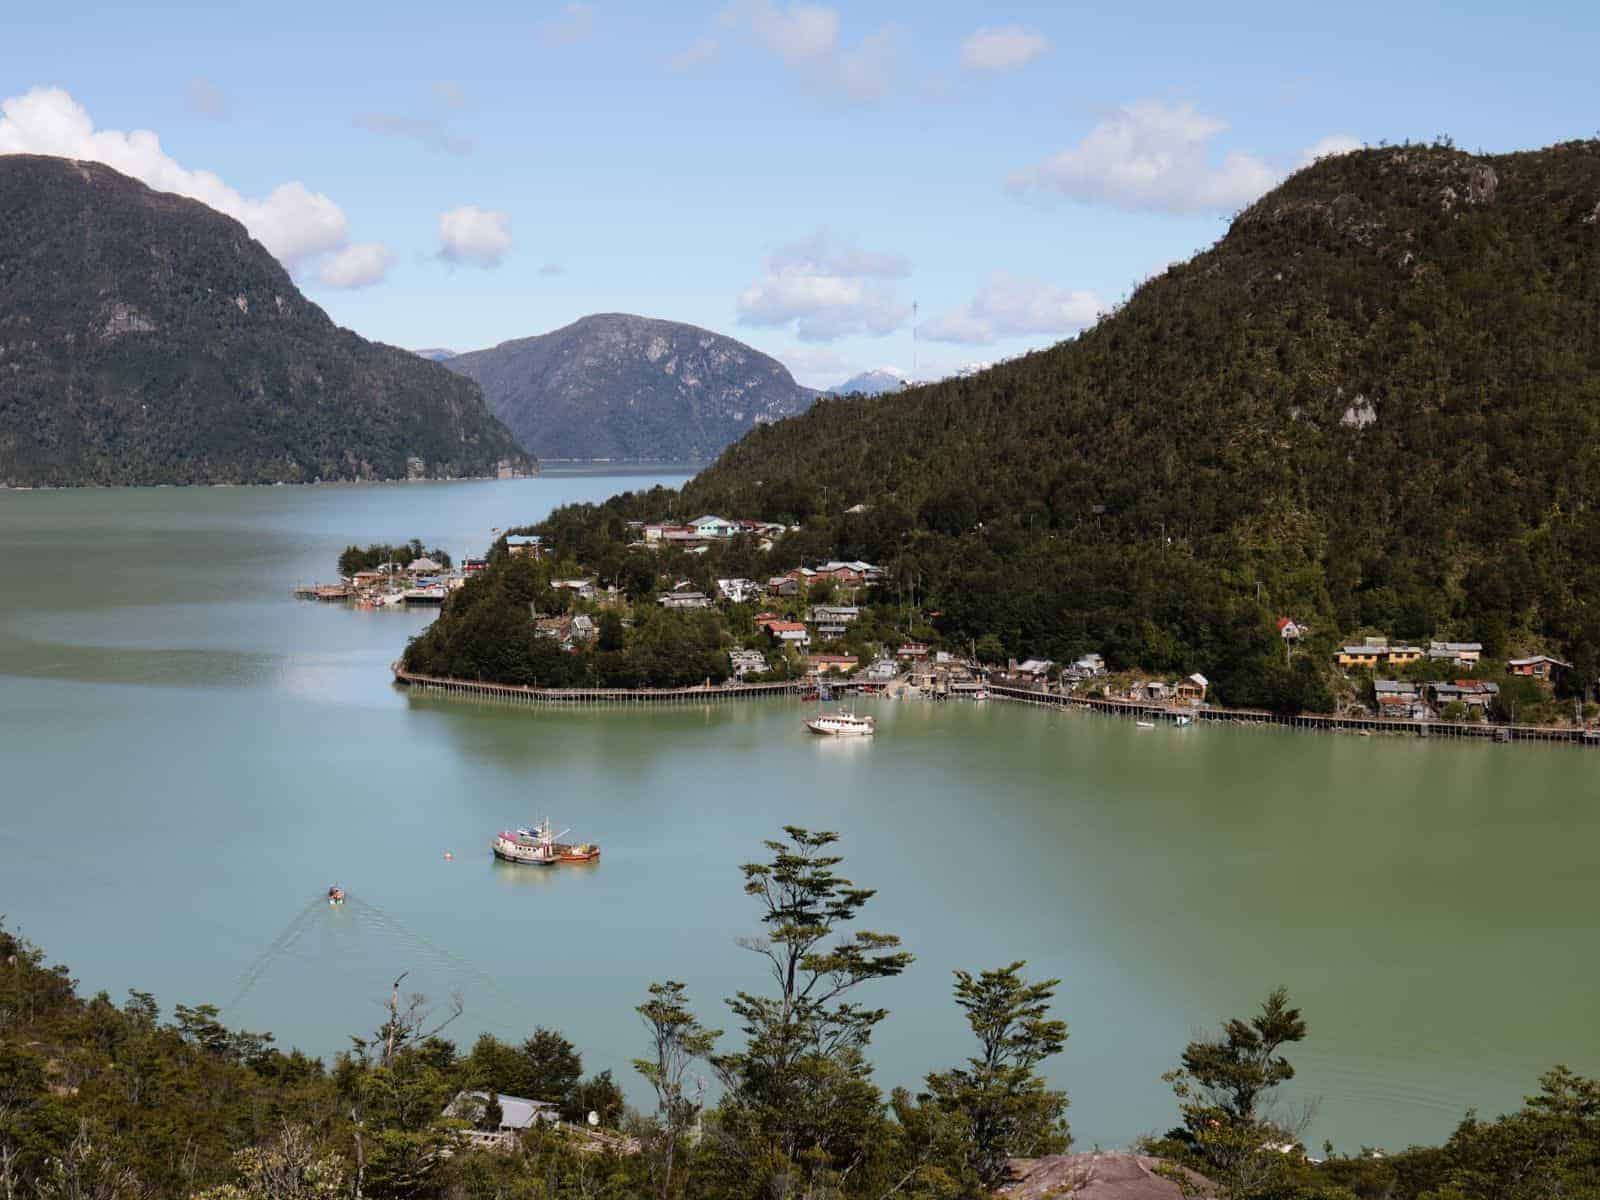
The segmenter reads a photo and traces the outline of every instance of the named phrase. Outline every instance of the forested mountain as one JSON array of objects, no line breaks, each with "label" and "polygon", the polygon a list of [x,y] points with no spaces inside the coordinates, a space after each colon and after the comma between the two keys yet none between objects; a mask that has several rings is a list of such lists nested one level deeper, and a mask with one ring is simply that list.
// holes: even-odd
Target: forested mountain
[{"label": "forested mountain", "polygon": [[524,465],[526,457],[471,383],[402,349],[371,343],[338,326],[301,295],[282,266],[236,221],[193,200],[158,192],[103,165],[34,155],[0,155],[0,484],[120,484],[295,481],[493,474],[501,461]]},{"label": "forested mountain", "polygon": [[[1334,637],[1358,631],[1482,640],[1486,656],[1545,647],[1574,659],[1579,687],[1595,680],[1600,649],[1600,142],[1584,140],[1526,153],[1476,157],[1445,144],[1390,146],[1325,159],[1300,172],[1239,214],[1220,243],[1142,286],[1120,309],[1074,340],[973,375],[864,401],[822,401],[801,417],[753,430],[668,504],[680,512],[807,520],[806,545],[826,554],[884,562],[928,597],[945,635],[962,641],[994,632],[1009,652],[1062,656],[1102,649],[1116,662],[1164,670],[1205,670],[1228,701],[1292,704]],[[1289,668],[1272,629],[1280,614],[1311,624],[1318,653]]]},{"label": "forested mountain", "polygon": [[707,460],[754,426],[804,411],[816,394],[797,384],[782,363],[737,341],[693,326],[623,314],[590,315],[556,331],[449,358],[444,365],[480,383],[490,406],[531,454],[554,458],[604,458],[685,461]]}]

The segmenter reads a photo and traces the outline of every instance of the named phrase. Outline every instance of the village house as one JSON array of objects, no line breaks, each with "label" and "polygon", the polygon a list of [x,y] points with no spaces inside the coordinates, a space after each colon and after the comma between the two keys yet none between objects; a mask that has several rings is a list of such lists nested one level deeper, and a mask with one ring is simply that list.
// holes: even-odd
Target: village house
[{"label": "village house", "polygon": [[1091,653],[1080,657],[1062,671],[1062,678],[1069,683],[1076,683],[1100,676],[1107,672],[1103,656],[1097,653]]},{"label": "village house", "polygon": [[406,568],[407,572],[413,575],[430,575],[438,573],[444,569],[441,564],[428,557],[420,557],[411,561]]},{"label": "village house", "polygon": [[1174,692],[1179,701],[1198,706],[1204,703],[1209,685],[1209,681],[1203,674],[1194,673],[1177,683]]},{"label": "village house", "polygon": [[730,653],[730,661],[733,674],[738,678],[742,679],[748,675],[765,673],[770,669],[765,656],[760,651],[750,650],[735,650]]},{"label": "village house", "polygon": [[515,1148],[520,1135],[539,1124],[556,1126],[560,1120],[559,1106],[553,1103],[496,1093],[493,1098],[500,1108],[500,1117],[496,1128],[490,1131],[476,1128],[491,1099],[490,1092],[473,1091],[458,1093],[444,1111],[444,1116],[472,1123],[472,1127],[463,1132],[470,1144],[480,1148],[509,1151]]},{"label": "village house", "polygon": [[1571,669],[1571,664],[1548,655],[1541,654],[1533,656],[1508,660],[1507,673],[1516,676],[1530,677],[1549,682],[1558,671]]},{"label": "village house", "polygon": [[738,524],[713,515],[705,515],[691,522],[690,526],[699,537],[710,539],[721,539],[733,537],[741,531]]},{"label": "village house", "polygon": [[1424,652],[1420,646],[1404,644],[1391,645],[1386,637],[1366,637],[1360,645],[1344,645],[1334,654],[1340,668],[1361,667],[1371,669],[1380,665],[1403,666],[1421,660]]},{"label": "village house", "polygon": [[1145,681],[1131,684],[1128,691],[1128,699],[1151,703],[1164,703],[1173,698],[1173,687],[1164,681]]},{"label": "village house", "polygon": [[577,579],[551,580],[549,585],[552,590],[569,591],[581,599],[592,600],[597,596],[596,580],[592,579]]},{"label": "village house", "polygon": [[358,587],[372,587],[381,583],[386,578],[386,573],[375,569],[358,571],[350,578],[350,582]]},{"label": "village house", "polygon": [[896,652],[897,658],[904,660],[924,660],[928,657],[929,647],[925,644],[913,642],[907,642],[900,645]]},{"label": "village house", "polygon": [[1474,669],[1479,663],[1482,651],[1482,644],[1474,642],[1429,642],[1427,653],[1429,660],[1441,660],[1453,662],[1468,669]]},{"label": "village house", "polygon": [[1423,696],[1419,685],[1411,681],[1379,679],[1373,681],[1374,696],[1378,715],[1384,717],[1418,720],[1431,719],[1434,715]]},{"label": "village house", "polygon": [[856,670],[859,664],[858,656],[845,654],[810,654],[808,658],[808,666],[812,672],[819,675],[831,673],[848,674]]},{"label": "village house", "polygon": [[1012,679],[1025,685],[1037,687],[1048,682],[1049,674],[1055,664],[1051,660],[1029,659],[1019,663],[1013,660],[1008,667],[1008,673]]},{"label": "village house", "polygon": [[487,560],[480,558],[467,558],[463,560],[462,567],[464,574],[468,576],[479,573],[487,568]]},{"label": "village house", "polygon": [[798,596],[803,585],[794,573],[782,576],[773,577],[769,580],[766,591],[771,595],[781,597],[794,597]]},{"label": "village house", "polygon": [[513,537],[509,536],[505,539],[508,553],[511,557],[528,557],[537,559],[541,553],[541,541],[539,537]]},{"label": "village house", "polygon": [[1303,637],[1307,631],[1307,627],[1288,617],[1280,617],[1277,621],[1277,627],[1279,635],[1284,641],[1294,641]]},{"label": "village house", "polygon": [[849,625],[859,619],[861,609],[851,606],[841,606],[819,605],[811,608],[806,617],[807,623],[815,626],[819,637],[830,638],[843,636]]},{"label": "village house", "polygon": [[1493,682],[1474,680],[1457,680],[1452,682],[1435,682],[1427,686],[1435,705],[1441,709],[1452,703],[1460,703],[1473,712],[1484,712],[1499,694],[1499,686]]},{"label": "village house", "polygon": [[667,610],[690,610],[711,608],[714,604],[710,597],[700,591],[682,590],[662,594],[657,601]]},{"label": "village house", "polygon": [[776,620],[763,623],[767,633],[776,642],[783,645],[792,645],[804,648],[809,646],[811,641],[807,628],[803,623],[783,620]]},{"label": "village house", "polygon": [[720,579],[716,581],[719,594],[731,603],[740,603],[753,602],[761,596],[761,587],[752,580],[741,578],[734,579]]},{"label": "village house", "polygon": [[886,683],[896,678],[899,673],[899,666],[893,659],[881,658],[873,662],[866,670],[865,677],[869,682],[878,683]]}]

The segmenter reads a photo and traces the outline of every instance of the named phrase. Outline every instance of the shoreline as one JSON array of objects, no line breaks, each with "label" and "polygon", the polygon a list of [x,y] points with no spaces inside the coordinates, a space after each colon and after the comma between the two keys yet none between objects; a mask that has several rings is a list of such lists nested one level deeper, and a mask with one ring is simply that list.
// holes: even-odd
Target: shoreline
[{"label": "shoreline", "polygon": [[[1418,737],[1486,741],[1492,744],[1531,743],[1600,748],[1600,731],[1554,726],[1506,725],[1377,717],[1344,717],[1325,714],[1282,715],[1263,710],[1210,707],[1174,708],[1134,701],[1111,700],[1044,692],[992,683],[985,685],[989,698],[1041,707],[1082,710],[1119,718],[1170,720],[1181,715],[1198,723],[1264,726],[1303,732],[1350,734],[1398,734]],[[690,704],[799,695],[812,686],[803,680],[724,686],[693,685],[676,688],[546,688],[430,676],[406,671],[398,661],[390,665],[395,685],[437,694],[477,697],[549,707],[627,707],[635,705]],[[863,685],[840,681],[829,684],[837,692],[856,691]]]}]

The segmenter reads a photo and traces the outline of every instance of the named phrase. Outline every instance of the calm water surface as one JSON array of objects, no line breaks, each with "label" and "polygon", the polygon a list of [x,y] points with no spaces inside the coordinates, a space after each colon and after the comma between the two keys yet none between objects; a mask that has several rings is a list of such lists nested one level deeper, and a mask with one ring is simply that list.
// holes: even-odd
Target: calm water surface
[{"label": "calm water surface", "polygon": [[[378,1023],[377,1003],[396,972],[432,996],[460,989],[468,1007],[456,1036],[557,1027],[622,1079],[642,1040],[633,1008],[652,979],[684,979],[705,1016],[719,1023],[720,996],[764,985],[756,959],[733,944],[754,922],[736,870],[785,822],[841,831],[854,878],[878,889],[873,925],[902,934],[918,963],[869,999],[892,1009],[874,1053],[884,1083],[906,1083],[967,1053],[948,989],[951,971],[1029,959],[1033,972],[1061,977],[1060,1008],[1073,1032],[1055,1079],[1070,1090],[1079,1145],[1117,1145],[1171,1123],[1174,1108],[1159,1079],[1194,1032],[1285,983],[1307,1012],[1313,1037],[1298,1054],[1297,1098],[1321,1098],[1311,1138],[1353,1148],[1442,1138],[1469,1104],[1493,1113],[1515,1104],[1553,1062],[1600,1071],[1594,858],[1600,835],[1596,759],[1581,751],[1207,729],[1139,731],[1127,723],[999,705],[879,704],[880,736],[871,744],[820,743],[788,702],[657,712],[547,713],[408,696],[389,685],[385,668],[428,615],[360,612],[290,600],[293,583],[328,577],[344,543],[419,536],[458,555],[485,547],[492,528],[537,519],[553,505],[676,477],[569,474],[517,482],[303,488],[106,490],[0,494],[0,910],[93,989],[146,988],[170,1002],[226,1004],[229,1020],[323,1054]],[[485,847],[494,829],[545,815],[606,847],[598,866],[546,872],[496,865]],[[330,911],[317,894],[337,879],[352,903]]]}]

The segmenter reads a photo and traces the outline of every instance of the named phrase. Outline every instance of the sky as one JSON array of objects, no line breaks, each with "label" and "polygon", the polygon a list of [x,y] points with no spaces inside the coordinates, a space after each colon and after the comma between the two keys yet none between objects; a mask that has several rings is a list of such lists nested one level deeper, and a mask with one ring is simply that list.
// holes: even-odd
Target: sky
[{"label": "sky", "polygon": [[808,386],[830,386],[866,368],[926,379],[1073,337],[1153,274],[1217,241],[1231,215],[1317,155],[1448,134],[1462,149],[1504,152],[1594,135],[1600,123],[1600,5],[1589,3],[1095,4],[896,2],[838,5],[746,0],[674,3],[345,0],[238,6],[198,3],[94,3],[8,5],[0,52],[0,151],[89,157],[237,216],[335,320],[368,337],[412,348],[475,349],[557,328],[588,313],[622,311],[704,325],[780,358]]}]

